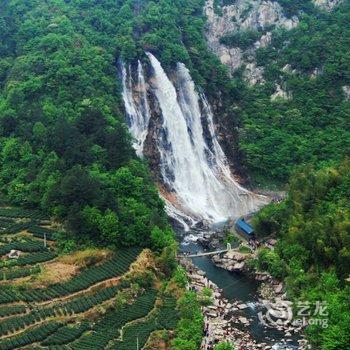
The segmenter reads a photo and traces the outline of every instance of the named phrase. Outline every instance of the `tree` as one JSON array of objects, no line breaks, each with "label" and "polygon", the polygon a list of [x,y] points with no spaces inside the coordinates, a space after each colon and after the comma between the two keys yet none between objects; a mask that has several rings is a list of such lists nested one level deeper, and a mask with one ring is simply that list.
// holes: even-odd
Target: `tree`
[{"label": "tree", "polygon": [[289,295],[295,300],[309,301],[312,305],[322,300],[327,304],[328,316],[322,323],[311,325],[306,330],[310,342],[317,347],[331,350],[347,348],[349,341],[349,286],[344,285],[344,281],[349,275],[350,223],[350,207],[348,198],[350,191],[350,163],[348,159],[335,166],[317,170],[310,166],[297,173],[291,178],[288,196],[284,203],[271,205],[263,209],[255,219],[261,235],[274,233],[279,237],[279,241],[274,251],[263,249],[259,251],[257,263],[261,269],[265,269],[279,278],[284,277]]},{"label": "tree", "polygon": [[178,309],[180,313],[181,318],[176,328],[175,333],[175,337],[173,340],[171,348],[173,350],[194,350],[199,348],[201,343],[203,330],[203,317],[201,312],[199,303],[197,299],[196,293],[192,292],[188,292],[182,296],[178,302]]},{"label": "tree", "polygon": [[162,230],[156,226],[154,226],[151,232],[151,239],[153,248],[158,251],[162,251],[165,247],[171,246],[171,243],[172,245],[174,240],[172,231],[170,228],[166,228]]}]

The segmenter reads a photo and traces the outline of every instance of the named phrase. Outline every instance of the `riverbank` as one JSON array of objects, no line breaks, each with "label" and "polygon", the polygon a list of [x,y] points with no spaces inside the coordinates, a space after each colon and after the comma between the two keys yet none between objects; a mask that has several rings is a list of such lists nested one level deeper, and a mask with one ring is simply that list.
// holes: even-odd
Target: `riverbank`
[{"label": "riverbank", "polygon": [[190,259],[182,258],[180,262],[187,272],[189,280],[189,288],[198,292],[202,291],[205,288],[210,288],[212,291],[212,301],[211,305],[203,306],[202,310],[205,320],[205,336],[202,343],[201,350],[212,350],[216,344],[223,340],[229,341],[235,344],[237,349],[257,350],[265,349],[263,350],[271,349],[271,346],[263,343],[259,344],[255,341],[247,331],[243,331],[234,325],[247,326],[252,320],[237,314],[236,312],[248,307],[247,305],[236,301],[229,302],[222,294],[222,290],[214,283],[207,278],[205,272],[196,267]]},{"label": "riverbank", "polygon": [[[263,300],[272,300],[275,292],[282,297],[285,293],[280,283],[272,283],[268,275],[264,273],[258,273],[255,279],[245,271],[228,270],[218,266],[213,262],[211,257],[206,256],[202,257],[195,257],[184,265],[189,274],[191,285],[199,287],[207,286],[209,280],[211,285],[214,289],[215,300],[210,308],[202,310],[206,317],[214,325],[209,333],[214,338],[210,341],[217,341],[221,339],[231,339],[236,345],[237,350],[244,349],[307,349],[303,335],[291,329],[277,328],[261,322],[259,315],[265,316],[268,305]],[[187,236],[181,245],[181,253],[185,255],[203,251],[201,244],[203,234]],[[221,310],[224,304],[226,311]],[[196,273],[197,269],[203,272]],[[236,251],[235,253],[246,254]],[[209,237],[209,233],[204,235]]]},{"label": "riverbank", "polygon": [[[215,265],[228,271],[233,271],[247,274],[260,283],[258,290],[259,303],[267,310],[259,316],[260,321],[268,326],[284,333],[286,342],[292,342],[291,336],[295,335],[300,336],[303,330],[301,325],[293,322],[292,302],[288,299],[283,282],[274,278],[266,272],[256,270],[249,261],[257,257],[257,250],[243,253],[238,251],[231,250],[225,253],[212,256],[211,260]],[[302,335],[299,341],[299,349],[307,349],[307,343]],[[273,249],[272,243],[268,249]]]}]

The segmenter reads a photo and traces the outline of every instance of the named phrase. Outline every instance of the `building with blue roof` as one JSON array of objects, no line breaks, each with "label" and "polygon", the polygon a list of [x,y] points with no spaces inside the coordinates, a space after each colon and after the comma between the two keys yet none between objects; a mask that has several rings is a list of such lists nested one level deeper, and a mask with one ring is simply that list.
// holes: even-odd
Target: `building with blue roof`
[{"label": "building with blue roof", "polygon": [[254,238],[254,231],[253,227],[246,222],[245,222],[244,218],[237,220],[235,224],[236,229],[241,233],[249,237],[250,238]]}]

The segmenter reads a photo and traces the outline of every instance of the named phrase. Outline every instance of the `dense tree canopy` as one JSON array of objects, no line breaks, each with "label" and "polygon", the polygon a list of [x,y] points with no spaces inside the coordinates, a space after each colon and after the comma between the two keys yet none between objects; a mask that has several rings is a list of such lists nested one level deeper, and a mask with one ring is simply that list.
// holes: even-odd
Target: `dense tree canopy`
[{"label": "dense tree canopy", "polygon": [[[269,206],[259,213],[256,224],[257,230],[261,235],[278,234],[280,242],[275,252],[261,252],[258,263],[278,277],[285,277],[291,294],[296,298],[311,300],[326,299],[331,306],[330,325],[327,329],[309,328],[311,341],[326,350],[347,349],[349,342],[349,291],[345,281],[350,271],[350,215],[349,200],[350,194],[349,161],[334,166],[350,152],[350,103],[346,92],[350,85],[349,24],[350,5],[347,1],[332,13],[316,11],[311,1],[277,0],[289,16],[299,13],[300,24],[289,32],[279,29],[274,30],[271,45],[257,51],[257,63],[265,69],[265,83],[251,87],[246,84],[240,70],[229,80],[226,69],[208,49],[204,36],[205,22],[203,11],[204,0],[65,0],[30,1],[8,0],[0,3],[0,186],[2,198],[13,204],[41,208],[66,223],[73,232],[80,232],[79,239],[123,245],[144,244],[160,251],[173,243],[173,236],[147,166],[135,156],[124,120],[120,81],[118,77],[117,60],[145,59],[144,50],[153,52],[168,71],[180,60],[189,67],[197,85],[205,91],[212,102],[221,127],[226,127],[225,134],[237,135],[236,128],[240,126],[239,141],[242,153],[237,148],[238,137],[231,139],[230,148],[237,162],[241,159],[255,179],[286,181],[297,165],[314,164],[294,176],[291,181],[289,197],[282,204]],[[173,345],[174,349],[197,349],[200,343],[203,321],[195,295],[189,292],[180,301],[181,321],[177,328]],[[263,32],[258,30],[233,34],[221,39],[224,44],[249,48]],[[163,268],[173,269],[173,251],[169,248],[162,252]],[[286,91],[288,98],[270,99],[278,85]],[[220,1],[215,1],[215,7],[219,9]],[[223,0],[224,5],[233,0]]]},{"label": "dense tree canopy", "polygon": [[[66,220],[70,229],[82,232],[88,237],[98,237],[105,241],[119,242],[128,245],[155,240],[155,244],[158,248],[170,239],[162,203],[158,197],[147,169],[136,159],[124,121],[120,82],[118,78],[118,60],[145,59],[144,50],[152,51],[167,69],[171,69],[178,61],[186,62],[198,84],[212,92],[212,98],[224,98],[222,120],[234,118],[233,114],[229,113],[231,92],[225,69],[214,55],[208,51],[203,32],[205,21],[202,12],[204,0],[165,0],[153,1],[137,0],[115,1],[65,1],[61,0],[21,2],[13,0],[3,4],[0,19],[1,32],[0,51],[0,153],[1,159],[0,182],[4,198],[13,204],[42,208],[62,220]],[[160,242],[160,230],[165,234],[164,243]]]},{"label": "dense tree canopy", "polygon": [[[350,237],[350,162],[343,158],[350,154],[350,105],[348,91],[350,84],[349,25],[350,3],[345,1],[329,13],[316,8],[308,1],[290,1],[278,0],[288,17],[298,13],[300,24],[290,31],[278,28],[273,30],[271,44],[256,51],[257,66],[263,67],[265,83],[252,86],[247,85],[242,69],[235,72],[233,82],[238,88],[235,104],[240,123],[240,147],[244,154],[244,161],[256,182],[286,182],[291,175],[287,199],[279,204],[271,204],[259,212],[255,219],[256,232],[261,236],[278,236],[278,243],[275,250],[261,249],[255,262],[257,267],[285,280],[290,297],[295,301],[314,303],[321,300],[328,304],[328,327],[323,328],[319,325],[308,326],[307,333],[312,344],[324,350],[347,349],[350,343],[349,311]],[[226,45],[248,50],[264,31],[263,30],[234,32],[222,38],[221,42]],[[284,96],[271,98],[277,88],[284,91]]]},{"label": "dense tree canopy", "polygon": [[[1,5],[0,25],[2,29],[0,45],[0,155],[1,159],[0,174],[1,191],[6,200],[14,204],[40,208],[67,222],[70,228],[83,234],[88,238],[96,237],[98,241],[128,245],[141,244],[152,244],[152,233],[164,229],[164,234],[169,236],[163,205],[152,182],[146,166],[140,163],[131,147],[131,139],[124,123],[123,110],[117,75],[116,59],[118,54],[118,47],[124,47],[119,38],[121,28],[118,16],[123,4],[113,1],[76,1],[72,2],[60,1],[9,1]],[[157,235],[153,233],[158,248],[163,244]]]},{"label": "dense tree canopy", "polygon": [[285,202],[278,204],[272,204],[261,211],[256,218],[255,224],[258,235],[277,235],[279,241],[275,252],[261,251],[258,261],[261,267],[265,268],[278,277],[285,277],[290,294],[295,298],[312,302],[322,300],[327,302],[329,314],[329,327],[325,329],[315,326],[309,327],[308,332],[313,343],[319,345],[324,349],[345,349],[350,342],[349,315],[349,285],[346,281],[350,273],[350,163],[348,159],[337,166],[316,171],[311,166],[291,178],[289,194]]},{"label": "dense tree canopy", "polygon": [[[269,46],[257,50],[257,63],[265,69],[264,77],[267,83],[240,89],[237,112],[241,121],[240,146],[245,155],[245,163],[256,179],[262,181],[267,178],[284,183],[289,177],[296,165],[312,163],[320,167],[342,159],[350,153],[350,102],[343,90],[350,85],[350,66],[349,41],[350,35],[348,21],[350,14],[350,2],[345,2],[331,13],[320,11],[314,13],[301,15],[300,24],[294,29],[290,31],[275,29],[272,36],[272,42]],[[258,32],[230,35],[225,40],[241,41],[243,45],[248,42],[251,36],[255,37]],[[285,91],[287,96],[271,99],[271,95],[276,91],[277,84]],[[237,72],[235,81],[238,86],[242,86],[243,77]]]}]

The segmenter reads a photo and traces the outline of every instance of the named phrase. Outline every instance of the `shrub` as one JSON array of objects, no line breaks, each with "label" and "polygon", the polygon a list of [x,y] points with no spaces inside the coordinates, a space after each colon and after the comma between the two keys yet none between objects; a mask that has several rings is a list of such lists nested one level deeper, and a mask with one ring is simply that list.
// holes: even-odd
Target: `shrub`
[{"label": "shrub", "polygon": [[283,261],[278,254],[274,251],[267,249],[263,248],[259,250],[258,257],[258,263],[259,269],[268,271],[271,275],[277,278],[280,278],[284,277],[285,273],[285,265]]},{"label": "shrub", "polygon": [[172,350],[197,350],[200,346],[202,338],[203,332],[203,328],[204,322],[199,303],[197,297],[196,293],[192,292],[187,292],[184,296],[179,299],[178,304],[178,308],[181,318],[177,325],[175,332],[176,335],[172,343]]},{"label": "shrub", "polygon": [[261,37],[262,33],[256,30],[251,30],[249,31],[240,31],[231,33],[224,36],[220,38],[220,43],[232,47],[238,47],[244,50],[251,46]]},{"label": "shrub", "polygon": [[211,305],[213,302],[213,292],[211,288],[206,287],[205,286],[199,295],[199,298],[198,298],[201,305],[206,306]]},{"label": "shrub", "polygon": [[185,269],[180,266],[179,265],[175,271],[174,275],[174,279],[176,283],[179,287],[183,287],[183,288],[187,286],[188,282],[188,278]]},{"label": "shrub", "polygon": [[230,342],[228,341],[223,341],[219,343],[219,344],[215,346],[214,350],[235,350],[235,346]]}]

